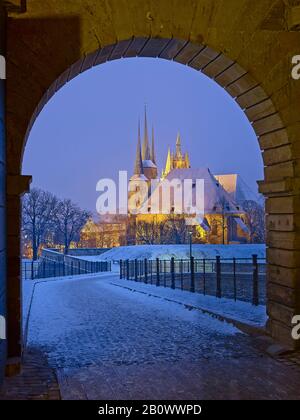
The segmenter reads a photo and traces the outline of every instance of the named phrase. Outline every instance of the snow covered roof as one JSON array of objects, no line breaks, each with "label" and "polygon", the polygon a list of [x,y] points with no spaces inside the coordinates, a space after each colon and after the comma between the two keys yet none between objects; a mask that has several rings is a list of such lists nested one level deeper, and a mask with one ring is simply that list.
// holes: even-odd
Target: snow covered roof
[{"label": "snow covered roof", "polygon": [[142,174],[140,175],[133,175],[130,179],[131,183],[133,181],[139,182],[140,181],[147,181],[149,180],[145,177],[146,176]]},{"label": "snow covered roof", "polygon": [[144,160],[143,163],[143,168],[157,168],[157,166],[150,160]]},{"label": "snow covered roof", "polygon": [[[235,203],[231,196],[225,190],[212,174],[208,168],[201,168],[199,169],[175,169],[170,172],[167,177],[160,182],[148,200],[143,205],[142,212],[148,213],[150,208],[155,208],[157,212],[161,212],[162,208],[174,207],[174,189],[171,190],[170,199],[170,203],[163,200],[169,200],[168,195],[164,196],[161,191],[163,191],[164,185],[174,180],[178,180],[183,183],[186,180],[192,180],[194,184],[198,180],[204,180],[204,214],[217,214],[223,212],[227,214],[235,214],[233,215],[241,214],[243,211],[239,205]],[[193,188],[193,207],[196,203],[196,188]],[[155,192],[160,191],[159,194]]]},{"label": "snow covered roof", "polygon": [[244,201],[249,200],[259,201],[258,194],[252,191],[248,185],[244,181],[240,175],[236,174],[227,174],[223,175],[215,175],[215,177],[229,194],[235,202],[242,205]]},{"label": "snow covered roof", "polygon": [[204,180],[204,209],[206,214],[217,213],[221,210],[220,206],[226,206],[225,211],[227,213],[237,213],[241,211],[239,207],[212,174],[208,168],[200,168],[196,169],[176,169],[170,172],[166,179],[170,181],[177,179],[181,180],[192,179],[195,183],[197,179]]}]

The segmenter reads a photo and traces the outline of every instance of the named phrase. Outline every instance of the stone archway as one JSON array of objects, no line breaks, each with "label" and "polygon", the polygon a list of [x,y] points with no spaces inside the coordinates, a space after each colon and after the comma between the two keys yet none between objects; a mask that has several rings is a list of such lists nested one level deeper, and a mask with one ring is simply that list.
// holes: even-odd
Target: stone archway
[{"label": "stone archway", "polygon": [[8,350],[11,357],[20,355],[20,195],[27,190],[30,178],[21,176],[20,168],[26,139],[33,123],[48,100],[67,82],[83,71],[107,61],[129,57],[157,57],[177,61],[209,76],[227,90],[245,112],[257,135],[265,162],[265,181],[261,183],[260,188],[267,198],[268,254],[268,300],[269,330],[274,338],[291,345],[297,345],[291,338],[291,320],[294,314],[300,313],[300,239],[299,226],[300,144],[299,133],[300,83],[291,78],[291,57],[299,53],[300,35],[297,31],[289,32],[284,19],[287,13],[291,13],[293,2],[278,0],[259,0],[254,5],[252,0],[227,1],[209,0],[166,0],[162,1],[150,0],[84,0],[79,3],[59,0],[28,0],[26,13],[12,12],[8,20],[7,141],[7,165],[8,171],[7,186],[8,284]]}]

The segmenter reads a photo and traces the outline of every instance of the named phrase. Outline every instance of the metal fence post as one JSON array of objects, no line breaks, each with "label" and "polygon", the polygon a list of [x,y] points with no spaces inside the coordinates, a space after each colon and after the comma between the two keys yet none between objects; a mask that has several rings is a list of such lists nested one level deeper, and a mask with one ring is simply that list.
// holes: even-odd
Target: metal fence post
[{"label": "metal fence post", "polygon": [[258,306],[259,304],[259,299],[258,282],[258,257],[257,255],[253,255],[253,305]]},{"label": "metal fence post", "polygon": [[182,259],[180,262],[180,276],[181,286],[181,290],[185,289],[184,288],[184,281],[183,274],[184,264]]},{"label": "metal fence post", "polygon": [[148,282],[148,262],[146,258],[144,261],[144,275],[145,273],[144,280],[145,284],[149,283]]},{"label": "metal fence post", "polygon": [[34,280],[34,262],[32,259],[31,268],[31,280]]},{"label": "metal fence post", "polygon": [[126,276],[127,280],[130,280],[129,267],[129,260],[126,260]]},{"label": "metal fence post", "polygon": [[123,279],[123,262],[124,261],[120,260],[120,279]]},{"label": "metal fence post", "polygon": [[195,272],[194,261],[194,257],[191,257],[190,260],[190,265],[191,271],[190,269],[191,275],[191,284],[190,291],[193,293],[195,293]]},{"label": "metal fence post", "polygon": [[173,256],[171,259],[171,288],[174,289],[175,289],[175,260]]},{"label": "metal fence post", "polygon": [[218,256],[216,258],[216,281],[217,285],[216,290],[216,296],[217,298],[221,298],[222,297],[221,280],[221,258],[222,257]]},{"label": "metal fence post", "polygon": [[236,258],[233,258],[233,270],[234,286],[234,300],[237,301],[237,286],[236,269]]},{"label": "metal fence post", "polygon": [[156,286],[159,287],[160,285],[160,261],[158,257],[156,260]]},{"label": "metal fence post", "polygon": [[205,297],[206,294],[206,259],[203,259],[203,293]]},{"label": "metal fence post", "polygon": [[135,282],[139,281],[138,280],[138,263],[137,259],[135,259],[134,264],[134,270],[135,274],[134,272],[135,278]]}]

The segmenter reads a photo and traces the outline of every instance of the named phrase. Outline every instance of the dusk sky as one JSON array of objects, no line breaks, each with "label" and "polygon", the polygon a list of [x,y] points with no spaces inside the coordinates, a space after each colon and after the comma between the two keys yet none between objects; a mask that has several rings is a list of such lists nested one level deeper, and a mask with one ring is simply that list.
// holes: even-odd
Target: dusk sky
[{"label": "dusk sky", "polygon": [[192,167],[209,167],[214,174],[229,173],[239,173],[252,190],[257,191],[256,181],[263,178],[263,163],[255,133],[244,114],[230,96],[214,82],[192,69],[176,63],[155,59],[138,58],[114,61],[94,68],[82,74],[61,89],[46,106],[38,118],[31,132],[25,151],[22,174],[33,175],[33,186],[50,191],[62,198],[70,198],[81,206],[94,212],[97,198],[96,185],[100,178],[117,178],[119,170],[127,170],[131,176],[133,169],[136,149],[138,118],[143,120],[144,104],[147,104],[150,129],[154,123],[157,159],[160,171],[165,163],[168,147],[175,147],[177,131],[181,133],[183,151],[189,153]]}]

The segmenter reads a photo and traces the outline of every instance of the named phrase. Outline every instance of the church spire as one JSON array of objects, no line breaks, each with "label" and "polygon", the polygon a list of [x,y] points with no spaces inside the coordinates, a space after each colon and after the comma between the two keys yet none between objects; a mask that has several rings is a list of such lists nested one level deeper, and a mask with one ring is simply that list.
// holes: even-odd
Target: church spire
[{"label": "church spire", "polygon": [[145,160],[150,160],[150,155],[149,140],[148,129],[147,112],[147,108],[145,105],[145,113],[144,132],[144,138],[142,152],[142,158],[145,162]]},{"label": "church spire", "polygon": [[163,178],[167,177],[169,173],[173,170],[173,161],[171,151],[169,147],[168,152],[167,159],[165,169],[163,173]]},{"label": "church spire", "polygon": [[181,157],[182,156],[181,143],[181,137],[179,132],[177,136],[176,147],[176,155],[177,157]]},{"label": "church spire", "polygon": [[143,167],[141,151],[141,136],[140,123],[139,121],[138,130],[138,141],[136,155],[135,167],[134,171],[134,175],[139,175],[137,176],[143,175],[144,171],[143,172]]},{"label": "church spire", "polygon": [[156,165],[155,147],[155,142],[154,127],[152,127],[152,140],[151,157],[151,161]]}]

